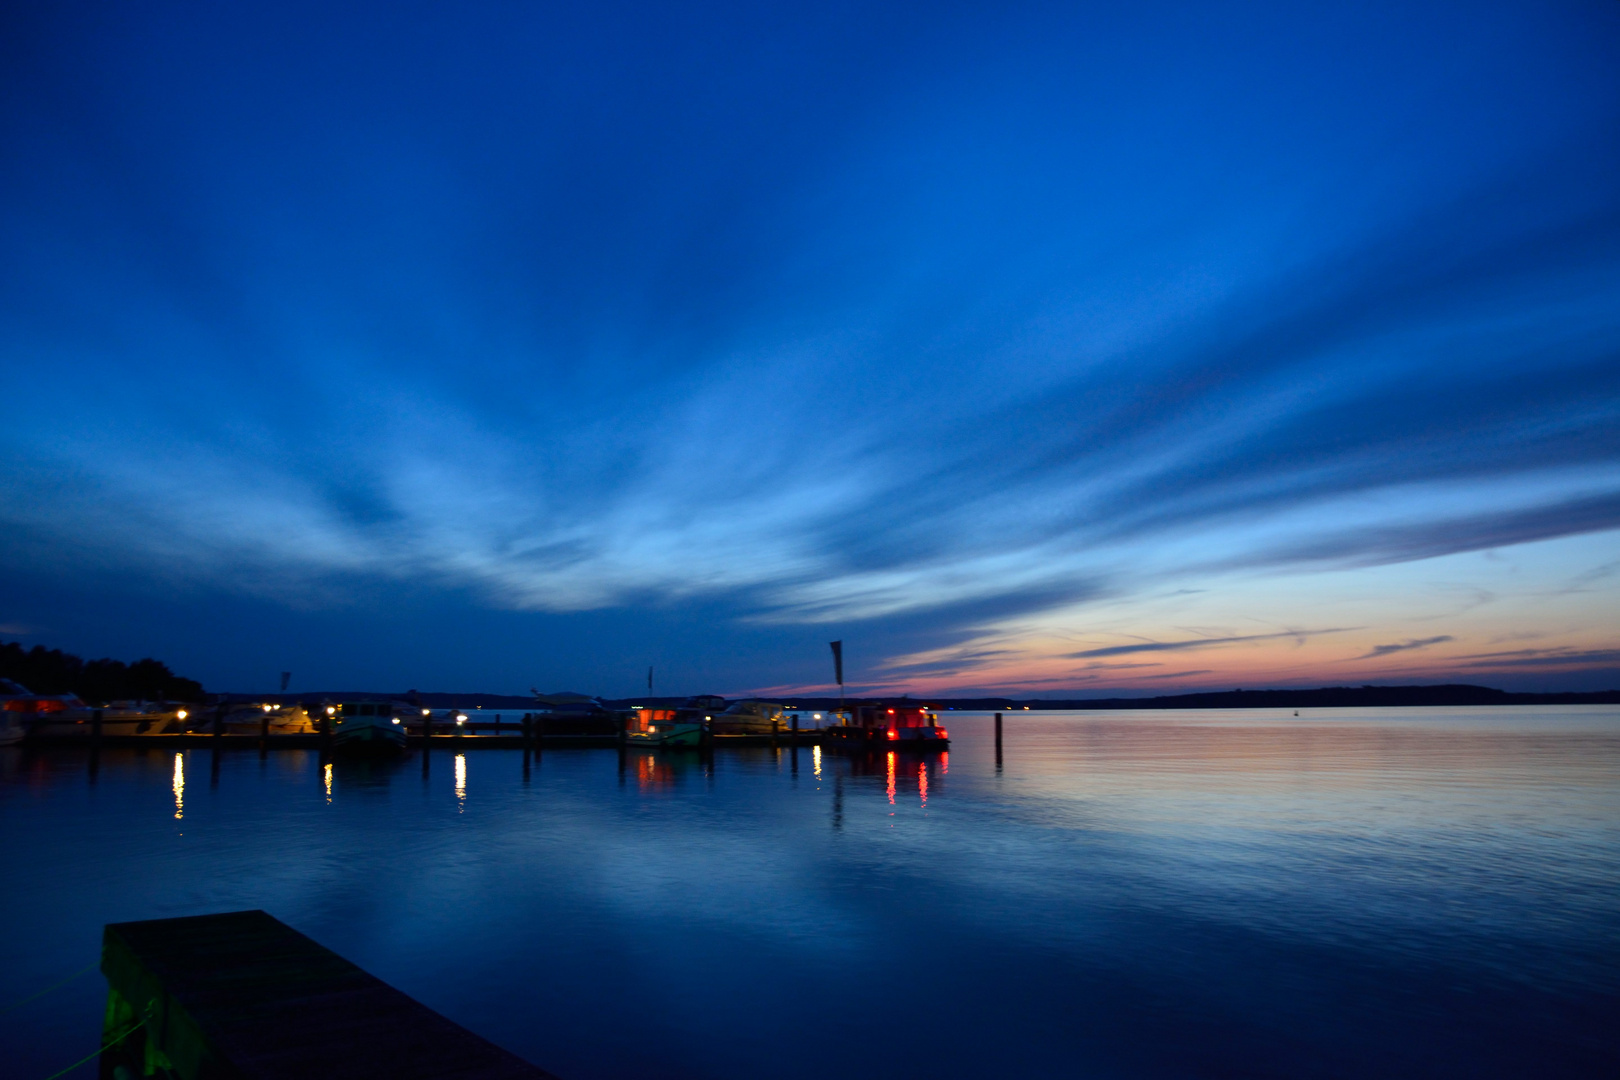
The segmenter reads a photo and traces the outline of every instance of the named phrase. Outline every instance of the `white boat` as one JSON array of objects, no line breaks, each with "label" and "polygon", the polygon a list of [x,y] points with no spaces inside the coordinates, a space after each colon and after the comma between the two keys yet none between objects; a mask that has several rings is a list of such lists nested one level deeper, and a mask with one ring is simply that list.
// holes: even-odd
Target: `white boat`
[{"label": "white boat", "polygon": [[[303,706],[271,703],[245,703],[231,706],[220,720],[224,733],[235,735],[259,735],[264,729],[267,719],[269,733],[273,735],[290,734],[315,734],[319,727]],[[212,731],[213,717],[205,712],[197,726],[199,730]]]},{"label": "white boat", "polygon": [[184,733],[191,713],[188,706],[164,702],[116,701],[97,711],[70,694],[48,699],[36,698],[34,712],[25,715],[25,723],[32,738],[46,740],[88,738],[94,733],[96,711],[101,713],[101,735],[116,736]]},{"label": "white boat", "polygon": [[[95,710],[74,694],[36,694],[12,680],[0,680],[0,710],[6,719],[0,725],[0,744],[17,741],[25,737],[47,740],[89,738],[95,730]],[[102,735],[124,735],[179,732],[184,730],[189,711],[185,706],[162,702],[126,702],[113,702],[100,710]]]},{"label": "white boat", "polygon": [[403,752],[406,746],[406,733],[401,712],[396,710],[392,702],[377,700],[327,702],[324,707],[331,724],[333,750],[357,754],[395,754]]},{"label": "white boat", "polygon": [[713,715],[710,724],[710,731],[716,735],[766,735],[778,733],[788,728],[782,705],[750,700],[732,703],[724,712]]}]

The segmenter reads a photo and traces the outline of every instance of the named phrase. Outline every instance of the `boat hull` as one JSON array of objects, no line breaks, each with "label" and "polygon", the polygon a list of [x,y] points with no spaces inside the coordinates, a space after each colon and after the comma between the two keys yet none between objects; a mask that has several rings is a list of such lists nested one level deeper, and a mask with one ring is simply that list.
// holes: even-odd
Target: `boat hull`
[{"label": "boat hull", "polygon": [[401,754],[406,750],[406,736],[402,725],[358,724],[351,721],[338,729],[332,736],[332,748],[334,752],[355,755],[381,756]]},{"label": "boat hull", "polygon": [[701,743],[703,732],[702,726],[698,724],[676,724],[666,730],[643,732],[630,732],[625,735],[627,745],[649,747],[698,747]]},{"label": "boat hull", "polygon": [[949,738],[938,728],[907,728],[893,729],[894,738],[890,738],[891,728],[867,728],[838,725],[823,730],[823,745],[831,747],[846,747],[862,749],[928,752],[949,749]]}]

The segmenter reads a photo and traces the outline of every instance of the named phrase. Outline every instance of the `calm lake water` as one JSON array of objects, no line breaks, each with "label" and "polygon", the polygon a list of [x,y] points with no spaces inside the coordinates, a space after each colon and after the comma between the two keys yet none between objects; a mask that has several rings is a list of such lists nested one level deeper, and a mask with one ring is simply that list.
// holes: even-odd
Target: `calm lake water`
[{"label": "calm lake water", "polygon": [[[1380,1077],[1620,1076],[1620,708],[1399,710],[1011,714],[998,768],[987,714],[946,714],[954,745],[948,757],[859,760],[790,750],[719,751],[710,769],[695,755],[548,750],[526,771],[519,751],[435,752],[386,766],[321,762],[313,751],[104,751],[93,778],[83,753],[0,749],[0,1009],[95,961],[104,922],[261,907],[439,1011],[567,1080],[615,1077]],[[42,1078],[95,1048],[106,985],[96,971],[0,1017],[0,1074]]]}]

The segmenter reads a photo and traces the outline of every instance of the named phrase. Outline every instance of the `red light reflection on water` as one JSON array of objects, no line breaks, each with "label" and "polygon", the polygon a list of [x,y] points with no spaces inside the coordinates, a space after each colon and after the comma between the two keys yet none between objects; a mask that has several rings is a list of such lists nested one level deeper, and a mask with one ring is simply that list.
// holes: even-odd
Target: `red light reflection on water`
[{"label": "red light reflection on water", "polygon": [[896,786],[896,765],[897,755],[893,750],[887,753],[887,790],[888,800],[891,805],[895,804]]},{"label": "red light reflection on water", "polygon": [[949,756],[948,751],[942,751],[939,756],[940,766],[940,771],[942,776],[948,774],[948,766]]},{"label": "red light reflection on water", "polygon": [[638,789],[644,792],[667,788],[674,785],[674,770],[668,762],[653,754],[639,754],[636,763],[636,769]]},{"label": "red light reflection on water", "polygon": [[927,767],[926,763],[919,763],[918,772],[918,781],[921,804],[922,808],[926,808],[928,795],[928,784]]}]

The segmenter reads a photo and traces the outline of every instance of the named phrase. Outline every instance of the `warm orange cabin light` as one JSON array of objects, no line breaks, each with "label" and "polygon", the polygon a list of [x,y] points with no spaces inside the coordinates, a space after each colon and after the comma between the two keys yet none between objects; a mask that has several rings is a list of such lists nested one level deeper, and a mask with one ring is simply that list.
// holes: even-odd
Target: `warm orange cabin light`
[{"label": "warm orange cabin light", "polygon": [[937,733],[939,738],[944,739],[948,738],[948,730],[941,728],[936,728]]}]

